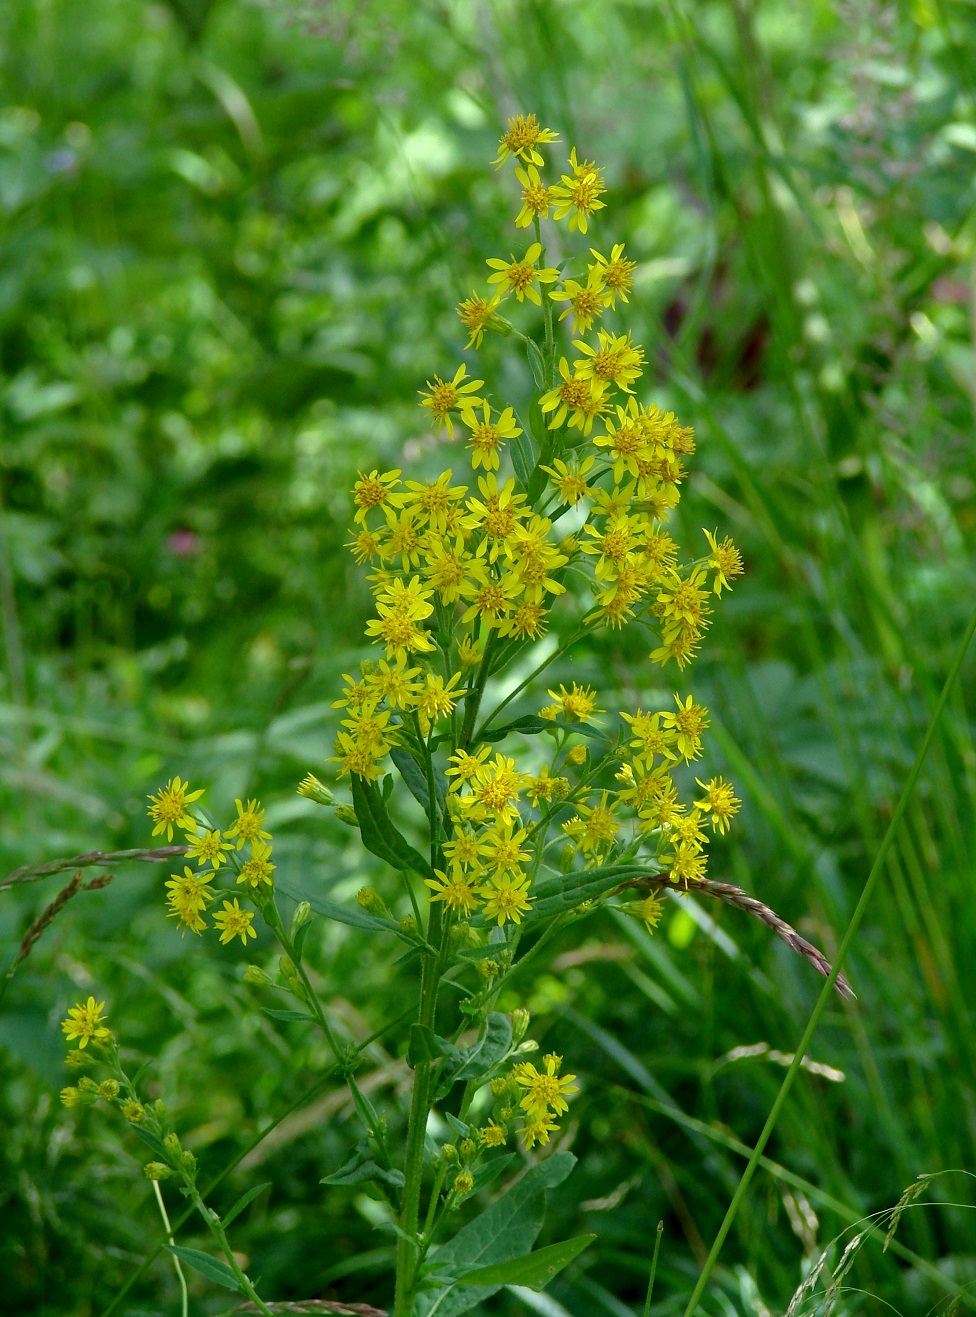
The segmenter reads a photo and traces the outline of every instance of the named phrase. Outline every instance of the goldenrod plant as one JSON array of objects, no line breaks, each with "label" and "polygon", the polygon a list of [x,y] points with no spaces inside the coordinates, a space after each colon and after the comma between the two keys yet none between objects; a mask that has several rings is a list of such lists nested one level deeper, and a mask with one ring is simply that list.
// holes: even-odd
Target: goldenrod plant
[{"label": "goldenrod plant", "polygon": [[[495,165],[514,167],[516,251],[488,258],[486,283],[457,307],[472,350],[497,335],[528,363],[532,388],[516,397],[451,361],[420,390],[420,407],[438,442],[441,471],[368,470],[353,485],[350,550],[367,572],[376,612],[365,628],[376,654],[344,678],[332,766],[345,802],[310,772],[297,790],[356,829],[385,872],[349,908],[308,890],[288,921],[279,909],[273,840],[260,801],[240,799],[226,824],[207,812],[201,790],[175,776],[150,797],[153,837],[178,845],[165,903],[182,931],[248,946],[261,919],[281,950],[275,975],[251,965],[243,976],[257,991],[282,990],[292,1003],[267,1015],[321,1029],[362,1125],[362,1139],[324,1185],[368,1184],[396,1241],[394,1317],[461,1314],[506,1284],[540,1287],[592,1241],[585,1235],[535,1251],[545,1190],[564,1181],[574,1163],[561,1125],[580,1086],[555,1053],[538,1056],[527,1009],[499,1010],[500,993],[527,984],[524,972],[558,933],[612,905],[655,930],[667,899],[698,892],[756,915],[825,974],[824,958],[755,897],[706,875],[708,841],[727,833],[741,806],[731,782],[700,768],[710,716],[689,688],[688,674],[717,602],[744,570],[736,546],[711,529],[683,550],[671,531],[695,441],[692,429],[642,394],[647,357],[626,326],[636,264],[603,233],[607,191],[601,167],[572,149],[564,169],[548,172],[545,157],[560,141],[531,114],[508,120]],[[377,1111],[356,1082],[359,1051],[345,1046],[304,962],[307,936],[316,914],[389,939],[413,1014],[404,1043],[412,1078],[409,1114]],[[146,1175],[178,1183],[214,1236],[219,1258],[171,1244],[176,1260],[235,1291],[262,1312],[275,1311],[238,1264],[221,1221],[200,1196],[193,1159],[122,1067],[118,1045],[91,996],[64,1021],[73,1064],[101,1063],[110,1077],[64,1089],[66,1105],[113,1102],[154,1153]],[[630,627],[646,635],[647,662],[674,675],[668,706],[613,709],[609,696],[572,678],[572,658],[590,635]],[[479,1214],[464,1205],[491,1186],[497,1194]]]}]

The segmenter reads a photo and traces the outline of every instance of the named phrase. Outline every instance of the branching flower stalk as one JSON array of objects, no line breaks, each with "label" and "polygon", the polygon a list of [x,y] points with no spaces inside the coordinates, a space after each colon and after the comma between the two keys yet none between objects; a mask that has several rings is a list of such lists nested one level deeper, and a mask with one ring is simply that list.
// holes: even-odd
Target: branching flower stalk
[{"label": "branching flower stalk", "polygon": [[[267,1013],[320,1027],[349,1090],[364,1133],[345,1166],[323,1179],[324,1185],[372,1183],[396,1236],[395,1317],[424,1317],[433,1292],[476,1275],[479,1263],[443,1250],[443,1230],[458,1209],[510,1164],[514,1144],[528,1163],[519,1185],[557,1183],[573,1161],[565,1152],[535,1166],[534,1149],[549,1144],[578,1087],[554,1053],[537,1058],[527,1010],[498,1011],[499,997],[556,936],[608,904],[654,928],[662,918],[665,887],[676,894],[700,891],[757,917],[823,973],[830,971],[822,955],[758,899],[705,876],[710,835],[727,833],[741,804],[723,777],[696,778],[709,713],[687,690],[675,692],[672,707],[607,711],[597,690],[565,676],[581,645],[628,626],[651,635],[650,662],[684,676],[709,625],[711,606],[744,570],[732,541],[705,529],[697,555],[683,561],[669,527],[695,446],[693,432],[668,411],[637,397],[646,355],[625,324],[635,269],[622,244],[589,248],[590,231],[606,210],[603,170],[571,149],[567,171],[547,181],[542,150],[559,140],[530,114],[509,120],[495,164],[512,162],[522,198],[514,223],[534,236],[523,252],[488,258],[487,286],[457,307],[472,350],[494,335],[508,341],[529,365],[520,397],[503,397],[463,363],[427,381],[419,407],[452,452],[451,464],[406,477],[400,469],[360,471],[353,488],[352,553],[368,571],[376,611],[365,632],[379,652],[343,678],[334,761],[352,796],[347,804],[310,773],[298,791],[359,830],[363,845],[389,872],[386,892],[364,886],[350,912],[309,892],[286,927],[277,903],[273,844],[259,800],[238,800],[231,825],[222,828],[201,804],[202,790],[175,776],[149,798],[154,838],[167,845],[132,858],[182,858],[166,883],[168,912],[184,934],[216,929],[222,943],[255,940],[258,914],[281,950],[276,977],[253,965],[243,975],[254,987],[285,992],[300,1009]],[[304,965],[304,949],[315,909],[396,941],[404,974],[419,972],[418,1004],[405,1055],[414,1079],[402,1161],[391,1150],[391,1128],[355,1083],[358,1049],[344,1047]],[[242,1294],[268,1312],[235,1263],[220,1222],[203,1203],[175,1134],[159,1133],[175,1142],[163,1165],[199,1207]],[[106,1058],[126,1102],[138,1102],[92,998],[71,1017]],[[414,846],[395,821],[402,792],[410,793],[426,815],[426,836]],[[549,224],[564,224],[580,247],[556,268],[546,263]],[[456,1136],[437,1151],[427,1137],[435,1107]],[[552,626],[563,639],[546,657],[537,648]],[[29,881],[56,866],[14,874],[9,881]],[[589,1241],[568,1241],[562,1266]],[[69,1106],[84,1101],[81,1085],[66,1091]],[[146,1106],[142,1134],[161,1119]],[[538,1218],[519,1243],[531,1250]],[[106,863],[98,853],[69,863]]]}]

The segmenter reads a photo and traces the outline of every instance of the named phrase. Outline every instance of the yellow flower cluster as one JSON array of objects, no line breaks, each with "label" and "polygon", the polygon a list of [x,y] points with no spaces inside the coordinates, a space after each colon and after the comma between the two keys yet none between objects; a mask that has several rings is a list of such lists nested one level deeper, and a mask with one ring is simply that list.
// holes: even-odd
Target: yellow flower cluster
[{"label": "yellow flower cluster", "polygon": [[494,1101],[491,1118],[476,1132],[482,1148],[500,1147],[507,1142],[511,1125],[519,1119],[523,1123],[516,1129],[526,1152],[537,1145],[548,1145],[552,1133],[556,1131],[559,1119],[568,1111],[567,1099],[578,1092],[574,1074],[560,1075],[562,1057],[549,1053],[542,1059],[542,1069],[527,1061],[516,1062],[508,1073],[499,1075],[489,1081]]},{"label": "yellow flower cluster", "polygon": [[[166,883],[169,916],[176,918],[183,934],[188,930],[201,935],[207,925],[205,914],[216,895],[211,885],[223,864],[236,874],[236,881],[256,901],[272,890],[275,865],[271,861],[271,834],[264,830],[264,810],[257,800],[235,800],[237,816],[231,827],[223,832],[208,817],[198,818],[188,810],[203,794],[203,790],[190,791],[189,784],[176,777],[150,797],[149,813],[155,824],[154,836],[166,829],[168,840],[172,840],[174,824],[183,830],[187,846],[184,857],[196,860],[197,869],[184,864],[182,874],[173,874]],[[212,914],[213,922],[225,944],[239,936],[244,945],[258,934],[253,927],[254,913],[243,908],[234,894],[232,901],[223,900],[221,910]]]},{"label": "yellow flower cluster", "polygon": [[[613,737],[600,721],[597,692],[576,683],[553,690],[540,716],[550,723],[556,750],[532,773],[479,737],[474,723],[488,679],[547,631],[551,610],[572,577],[586,582],[591,600],[581,621],[584,632],[639,622],[659,637],[650,659],[683,670],[695,657],[716,597],[744,570],[736,547],[705,530],[709,553],[684,564],[668,527],[695,447],[693,432],[670,412],[635,396],[647,358],[625,325],[602,323],[629,303],[637,269],[621,244],[572,257],[559,268],[547,266],[541,221],[567,222],[569,231],[585,234],[606,203],[603,170],[571,151],[566,173],[547,181],[542,147],[559,140],[530,114],[509,120],[495,163],[513,159],[521,196],[515,227],[535,229],[524,253],[488,259],[488,289],[463,300],[457,310],[473,348],[494,332],[525,344],[539,388],[531,407],[500,399],[463,364],[445,377],[433,375],[419,399],[433,429],[465,450],[467,471],[456,480],[454,464],[426,480],[403,479],[400,469],[361,471],[353,487],[354,523],[349,546],[358,562],[367,565],[376,610],[365,631],[383,655],[345,678],[335,756],[340,774],[376,782],[391,751],[449,780],[430,896],[458,917],[518,924],[532,906],[531,884],[545,864],[553,825],[560,826],[572,863],[590,867],[652,854],[677,882],[696,881],[705,871],[706,824],[725,833],[740,804],[721,777],[699,783],[704,795],[689,807],[680,802],[672,771],[699,758],[708,712],[690,696],[676,696],[674,711],[622,713],[620,731],[608,754],[592,757],[579,735]],[[514,302],[540,307],[544,323],[534,337],[503,317]],[[556,343],[559,322],[568,320],[572,338],[562,350]]]}]

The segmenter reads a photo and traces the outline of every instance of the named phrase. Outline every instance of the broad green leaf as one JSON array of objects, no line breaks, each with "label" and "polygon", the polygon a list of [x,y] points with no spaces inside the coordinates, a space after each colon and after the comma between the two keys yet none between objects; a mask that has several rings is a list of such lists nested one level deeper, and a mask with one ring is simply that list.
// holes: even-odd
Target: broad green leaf
[{"label": "broad green leaf", "polygon": [[479,1268],[458,1277],[458,1283],[465,1285],[520,1285],[539,1292],[557,1274],[596,1239],[595,1234],[581,1236],[532,1252],[528,1256]]},{"label": "broad green leaf", "polygon": [[266,1189],[271,1187],[271,1182],[265,1182],[253,1187],[242,1195],[222,1218],[223,1227],[229,1226],[244,1209]]},{"label": "broad green leaf", "polygon": [[273,1019],[287,1021],[314,1021],[312,1016],[304,1012],[294,1010],[270,1008],[261,1008],[263,1013]]},{"label": "broad green leaf", "polygon": [[512,1044],[512,1029],[510,1020],[507,1016],[497,1012],[493,1012],[488,1015],[483,1038],[471,1047],[462,1051],[463,1063],[455,1078],[465,1080],[479,1077],[486,1074],[508,1054]]},{"label": "broad green leaf", "polygon": [[470,1137],[470,1126],[465,1122],[458,1120],[455,1116],[450,1113],[444,1112],[444,1117],[447,1122],[455,1133],[462,1138],[466,1138]]},{"label": "broad green leaf", "polygon": [[[545,1210],[544,1191],[559,1186],[567,1177],[577,1161],[571,1153],[560,1152],[533,1166],[502,1195],[435,1254],[433,1261],[454,1276],[523,1256],[530,1250],[541,1228]],[[486,1285],[453,1285],[435,1294],[418,1296],[416,1317],[453,1317],[476,1308],[501,1287],[500,1282]]]},{"label": "broad green leaf", "polygon": [[351,779],[353,803],[359,824],[363,843],[366,848],[397,870],[410,869],[425,876],[432,876],[430,865],[406,840],[394,825],[378,792],[374,786],[353,774]]},{"label": "broad green leaf", "polygon": [[200,1250],[174,1245],[167,1245],[168,1250],[176,1255],[179,1260],[209,1279],[240,1295],[247,1297],[236,1276],[227,1264]]}]

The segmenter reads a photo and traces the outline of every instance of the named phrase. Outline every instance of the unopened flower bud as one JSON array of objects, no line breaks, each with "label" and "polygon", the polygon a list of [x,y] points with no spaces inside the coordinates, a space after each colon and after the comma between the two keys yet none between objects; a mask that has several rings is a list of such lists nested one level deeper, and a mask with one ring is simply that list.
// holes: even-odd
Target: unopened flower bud
[{"label": "unopened flower bud", "polygon": [[245,969],[243,976],[244,982],[259,986],[267,987],[272,985],[273,981],[269,975],[260,967],[250,963]]},{"label": "unopened flower bud", "polygon": [[352,827],[358,827],[358,819],[354,809],[350,806],[346,804],[341,804],[335,807],[334,813],[334,817],[340,821]]},{"label": "unopened flower bud", "polygon": [[482,978],[489,980],[496,976],[499,970],[498,962],[490,958],[485,958],[477,961],[477,968],[478,972]]},{"label": "unopened flower bud", "polygon": [[485,328],[490,332],[502,337],[507,337],[515,332],[515,326],[508,320],[495,311],[485,323]]},{"label": "unopened flower bud", "polygon": [[512,1120],[515,1114],[513,1107],[505,1107],[500,1109],[499,1114],[500,1121],[507,1122]]},{"label": "unopened flower bud", "polygon": [[455,1178],[453,1187],[454,1191],[459,1197],[467,1194],[471,1192],[474,1186],[474,1182],[473,1177],[470,1172],[466,1170],[461,1170]]},{"label": "unopened flower bud", "polygon": [[522,1007],[514,1009],[511,1014],[511,1019],[513,1042],[516,1044],[520,1043],[526,1034],[530,1021],[530,1014],[528,1010]]},{"label": "unopened flower bud", "polygon": [[389,917],[387,909],[382,897],[374,888],[365,885],[356,893],[356,899],[359,905],[369,913],[381,917]]},{"label": "unopened flower bud", "polygon": [[570,788],[569,781],[563,777],[556,777],[552,779],[552,799],[555,801],[563,800],[568,796]]},{"label": "unopened flower bud", "polygon": [[69,1051],[66,1057],[66,1064],[72,1068],[86,1068],[95,1063],[95,1058],[87,1051],[79,1049],[74,1049]]},{"label": "unopened flower bud", "polygon": [[292,920],[291,931],[293,937],[300,931],[302,927],[309,923],[312,917],[312,910],[309,901],[301,901],[296,907]]},{"label": "unopened flower bud", "polygon": [[63,1105],[68,1108],[73,1108],[79,1105],[81,1099],[81,1095],[78,1088],[73,1086],[66,1086],[61,1090],[60,1099]]},{"label": "unopened flower bud", "polygon": [[537,1041],[532,1039],[526,1039],[517,1048],[515,1054],[522,1055],[538,1051],[539,1045]]},{"label": "unopened flower bud", "polygon": [[507,1096],[510,1090],[510,1078],[507,1076],[499,1076],[490,1080],[490,1088],[493,1095],[496,1099],[501,1099]]},{"label": "unopened flower bud", "polygon": [[102,1082],[98,1087],[100,1096],[106,1100],[112,1100],[117,1097],[119,1090],[119,1083],[113,1079]]},{"label": "unopened flower bud", "polygon": [[451,926],[449,933],[449,945],[452,950],[468,945],[469,927],[466,921],[461,921]]},{"label": "unopened flower bud", "polygon": [[572,747],[568,752],[566,756],[566,762],[572,765],[577,766],[581,765],[586,762],[587,754],[587,749],[585,745],[580,744]]},{"label": "unopened flower bud", "polygon": [[406,914],[399,921],[399,928],[401,932],[410,937],[416,937],[419,931],[416,919],[412,914]]},{"label": "unopened flower bud", "polygon": [[121,1105],[121,1111],[125,1119],[131,1123],[135,1124],[139,1124],[143,1121],[145,1114],[145,1108],[141,1103],[133,1099],[128,1099]]},{"label": "unopened flower bud", "polygon": [[148,1179],[157,1181],[169,1178],[173,1173],[172,1169],[168,1166],[159,1162],[149,1162],[144,1167],[144,1173]]},{"label": "unopened flower bud", "polygon": [[164,1147],[169,1155],[175,1159],[179,1159],[182,1154],[182,1150],[179,1138],[176,1133],[169,1133],[164,1137],[163,1142]]},{"label": "unopened flower bud", "polygon": [[467,1138],[462,1140],[458,1148],[459,1154],[463,1161],[470,1161],[472,1157],[476,1154],[477,1146],[473,1139]]},{"label": "unopened flower bud", "polygon": [[297,794],[324,806],[334,806],[337,802],[331,790],[312,774],[308,773],[297,788]]},{"label": "unopened flower bud", "polygon": [[99,1096],[99,1086],[90,1076],[84,1076],[79,1079],[78,1085],[80,1092],[96,1096]]},{"label": "unopened flower bud", "polygon": [[458,1150],[455,1144],[448,1143],[441,1146],[440,1153],[443,1160],[450,1164],[458,1161]]},{"label": "unopened flower bud", "polygon": [[195,1156],[192,1151],[186,1150],[181,1153],[181,1167],[184,1173],[191,1179],[195,1178],[197,1170],[197,1164]]}]

